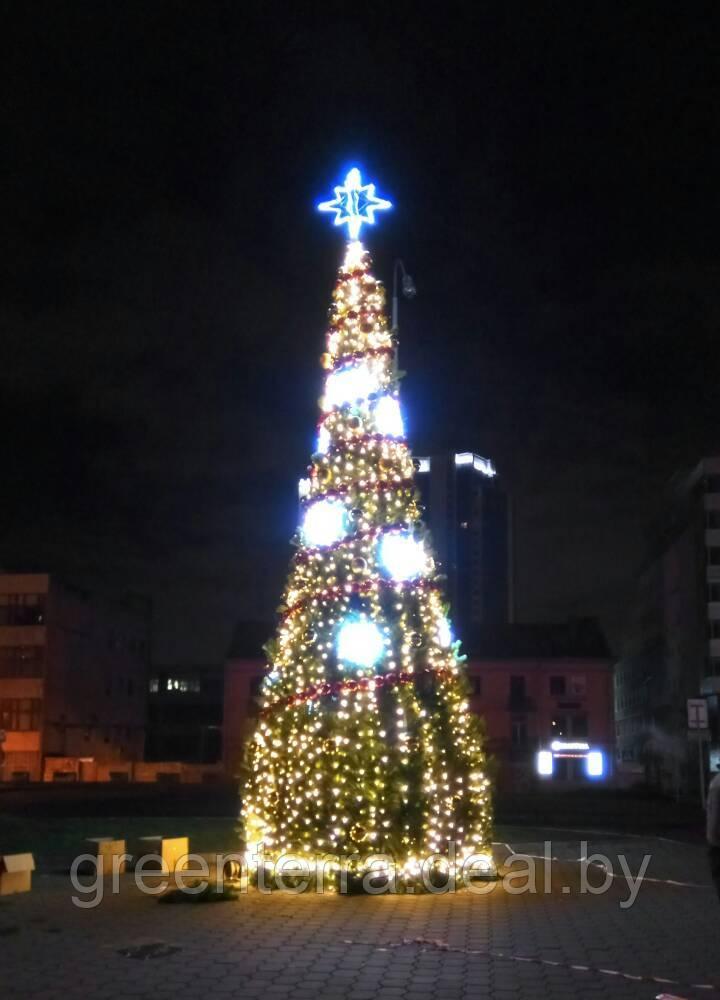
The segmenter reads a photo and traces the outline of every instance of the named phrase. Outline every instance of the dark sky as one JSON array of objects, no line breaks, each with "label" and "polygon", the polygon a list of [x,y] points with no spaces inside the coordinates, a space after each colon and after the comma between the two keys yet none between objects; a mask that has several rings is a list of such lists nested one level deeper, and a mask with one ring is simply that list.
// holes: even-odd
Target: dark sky
[{"label": "dark sky", "polygon": [[210,661],[221,658],[236,619],[268,617],[280,599],[296,512],[296,487],[313,442],[326,310],[343,244],[315,207],[351,161],[357,161],[396,205],[370,237],[378,277],[388,278],[393,257],[402,255],[418,286],[418,299],[402,308],[403,399],[415,453],[470,449],[492,457],[517,498],[518,615],[525,620],[561,620],[570,615],[599,613],[615,638],[662,484],[674,469],[718,448],[720,292],[718,239],[720,23],[716,4],[475,4],[438,6],[431,21],[416,4],[316,6],[231,3],[95,2],[6,4],[0,104],[2,139],[0,567],[107,576],[152,596],[156,603],[156,654],[161,660]]}]

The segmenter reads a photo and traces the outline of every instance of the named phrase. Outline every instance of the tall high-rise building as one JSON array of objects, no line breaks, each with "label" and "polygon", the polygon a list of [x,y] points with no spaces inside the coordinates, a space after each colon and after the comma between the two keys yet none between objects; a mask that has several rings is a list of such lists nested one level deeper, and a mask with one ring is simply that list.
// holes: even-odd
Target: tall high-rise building
[{"label": "tall high-rise building", "polygon": [[504,623],[513,619],[512,518],[510,500],[498,478],[492,462],[471,452],[460,452],[428,456],[417,460],[417,482],[425,509],[425,519],[431,530],[436,557],[447,580],[446,592],[451,605],[451,613],[457,634],[468,644],[477,626]]}]

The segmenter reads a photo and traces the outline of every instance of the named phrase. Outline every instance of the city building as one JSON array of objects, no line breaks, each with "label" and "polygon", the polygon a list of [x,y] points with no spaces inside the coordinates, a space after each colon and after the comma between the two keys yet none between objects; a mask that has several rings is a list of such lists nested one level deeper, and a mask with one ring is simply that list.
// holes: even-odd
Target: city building
[{"label": "city building", "polygon": [[519,790],[534,785],[568,788],[613,778],[614,752],[613,697],[613,662],[603,635],[594,619],[580,619],[563,624],[519,624],[481,627],[470,638],[472,651],[467,661],[471,708],[485,720],[488,751],[498,763],[498,786]]},{"label": "city building", "polygon": [[145,599],[134,596],[120,596],[73,586],[47,574],[0,574],[0,737],[0,781],[73,780],[111,780],[115,762],[141,760],[144,750],[151,623],[151,607]]},{"label": "city building", "polygon": [[[578,620],[566,624],[482,626],[472,636],[473,653],[467,661],[471,709],[484,719],[488,750],[497,764],[499,786],[519,790],[532,786],[566,788],[613,779],[614,745],[612,659],[601,631],[593,620]],[[240,773],[244,742],[250,734],[257,714],[257,696],[267,666],[258,655],[259,643],[245,632],[235,646],[225,670],[224,743],[225,770],[230,776]]]},{"label": "city building", "polygon": [[430,530],[435,554],[440,570],[447,578],[445,592],[450,604],[455,631],[460,636],[469,636],[479,625],[504,623],[513,619],[513,560],[512,516],[509,498],[502,486],[491,461],[470,452],[426,456],[416,460],[416,481],[425,509],[423,517]]},{"label": "city building", "polygon": [[669,483],[664,508],[637,581],[637,594],[615,675],[615,708],[619,762],[626,768],[635,768],[649,784],[676,795],[697,794],[700,774],[698,753],[707,754],[708,745],[693,743],[688,739],[687,698],[707,697],[710,718],[709,751],[716,756],[720,739],[718,724],[718,697],[720,693],[720,456],[703,458],[693,470],[675,475]]},{"label": "city building", "polygon": [[196,665],[153,667],[148,690],[148,714],[145,756],[146,761],[176,761],[201,764],[216,763],[222,758],[223,682],[223,665]]}]

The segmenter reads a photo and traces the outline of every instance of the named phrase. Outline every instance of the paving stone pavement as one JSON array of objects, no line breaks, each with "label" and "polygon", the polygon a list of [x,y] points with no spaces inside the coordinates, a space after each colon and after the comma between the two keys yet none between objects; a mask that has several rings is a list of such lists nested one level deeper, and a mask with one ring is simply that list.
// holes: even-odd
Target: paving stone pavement
[{"label": "paving stone pavement", "polygon": [[[580,839],[553,840],[551,879],[546,886],[540,862],[535,893],[514,893],[501,883],[485,894],[349,897],[250,892],[231,902],[166,906],[136,889],[131,874],[121,877],[119,895],[107,894],[96,909],[77,908],[68,876],[39,874],[31,894],[0,899],[0,994],[4,1000],[31,997],[35,1000],[114,1000],[217,997],[368,1000],[434,1000],[556,998],[650,998],[664,992],[679,996],[720,998],[720,905],[708,880],[703,848],[658,841],[651,843],[590,838],[589,850],[605,852],[615,868],[617,852],[627,848],[635,874],[644,853],[653,853],[648,873],[659,881],[644,883],[632,907],[619,907],[629,894],[624,880],[615,878],[605,894],[580,893]],[[501,862],[513,851],[543,854],[545,833],[510,831],[496,849]],[[131,957],[141,945],[164,944],[158,957]],[[672,980],[678,985],[647,981],[652,976]],[[689,882],[689,887],[670,884],[668,878]],[[611,973],[645,977],[632,980]]]}]

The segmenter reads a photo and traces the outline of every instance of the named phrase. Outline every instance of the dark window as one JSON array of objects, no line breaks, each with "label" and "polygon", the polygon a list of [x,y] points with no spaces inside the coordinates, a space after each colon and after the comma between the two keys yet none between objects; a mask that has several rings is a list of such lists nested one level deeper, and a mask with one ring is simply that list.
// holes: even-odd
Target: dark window
[{"label": "dark window", "polygon": [[17,699],[0,699],[0,728],[12,731],[31,731],[40,729],[40,722],[42,703],[39,699],[21,698]]},{"label": "dark window", "polygon": [[45,594],[0,594],[0,625],[21,626],[43,625],[45,620]]},{"label": "dark window", "polygon": [[716,657],[712,657],[708,659],[706,667],[706,676],[720,676],[720,659]]},{"label": "dark window", "polygon": [[513,746],[519,747],[523,747],[527,745],[527,722],[525,718],[519,718],[511,720],[511,742]]},{"label": "dark window", "polygon": [[706,527],[709,529],[716,529],[720,528],[720,510],[708,510],[706,513]]},{"label": "dark window", "polygon": [[42,677],[44,658],[44,646],[10,646],[0,647],[0,677]]},{"label": "dark window", "polygon": [[720,547],[711,546],[707,548],[707,560],[710,565],[720,565]]},{"label": "dark window", "polygon": [[584,697],[586,693],[586,679],[585,675],[575,675],[570,677],[569,686],[569,691],[571,696]]},{"label": "dark window", "polygon": [[114,783],[129,783],[129,775],[127,771],[110,771],[109,774],[110,781]]},{"label": "dark window", "polygon": [[526,695],[526,680],[524,676],[510,676],[510,697],[514,700],[523,700]]},{"label": "dark window", "polygon": [[556,696],[564,696],[566,692],[566,680],[565,676],[551,676],[549,680],[550,686],[550,694]]},{"label": "dark window", "polygon": [[11,771],[11,782],[18,784],[22,784],[29,783],[30,779],[30,775],[28,771]]},{"label": "dark window", "polygon": [[708,629],[710,638],[715,639],[720,638],[720,620],[711,620],[708,624]]},{"label": "dark window", "polygon": [[255,696],[259,695],[261,691],[264,678],[262,676],[258,676],[251,679],[250,686],[250,693]]},{"label": "dark window", "polygon": [[720,602],[720,583],[709,583],[707,590],[707,598],[708,602]]},{"label": "dark window", "polygon": [[705,482],[707,493],[720,493],[720,475],[707,475]]},{"label": "dark window", "polygon": [[468,678],[470,687],[470,691],[471,695],[478,696],[482,694],[482,678],[476,675]]},{"label": "dark window", "polygon": [[587,715],[577,715],[571,718],[571,729],[573,737],[588,737],[588,720]]}]

